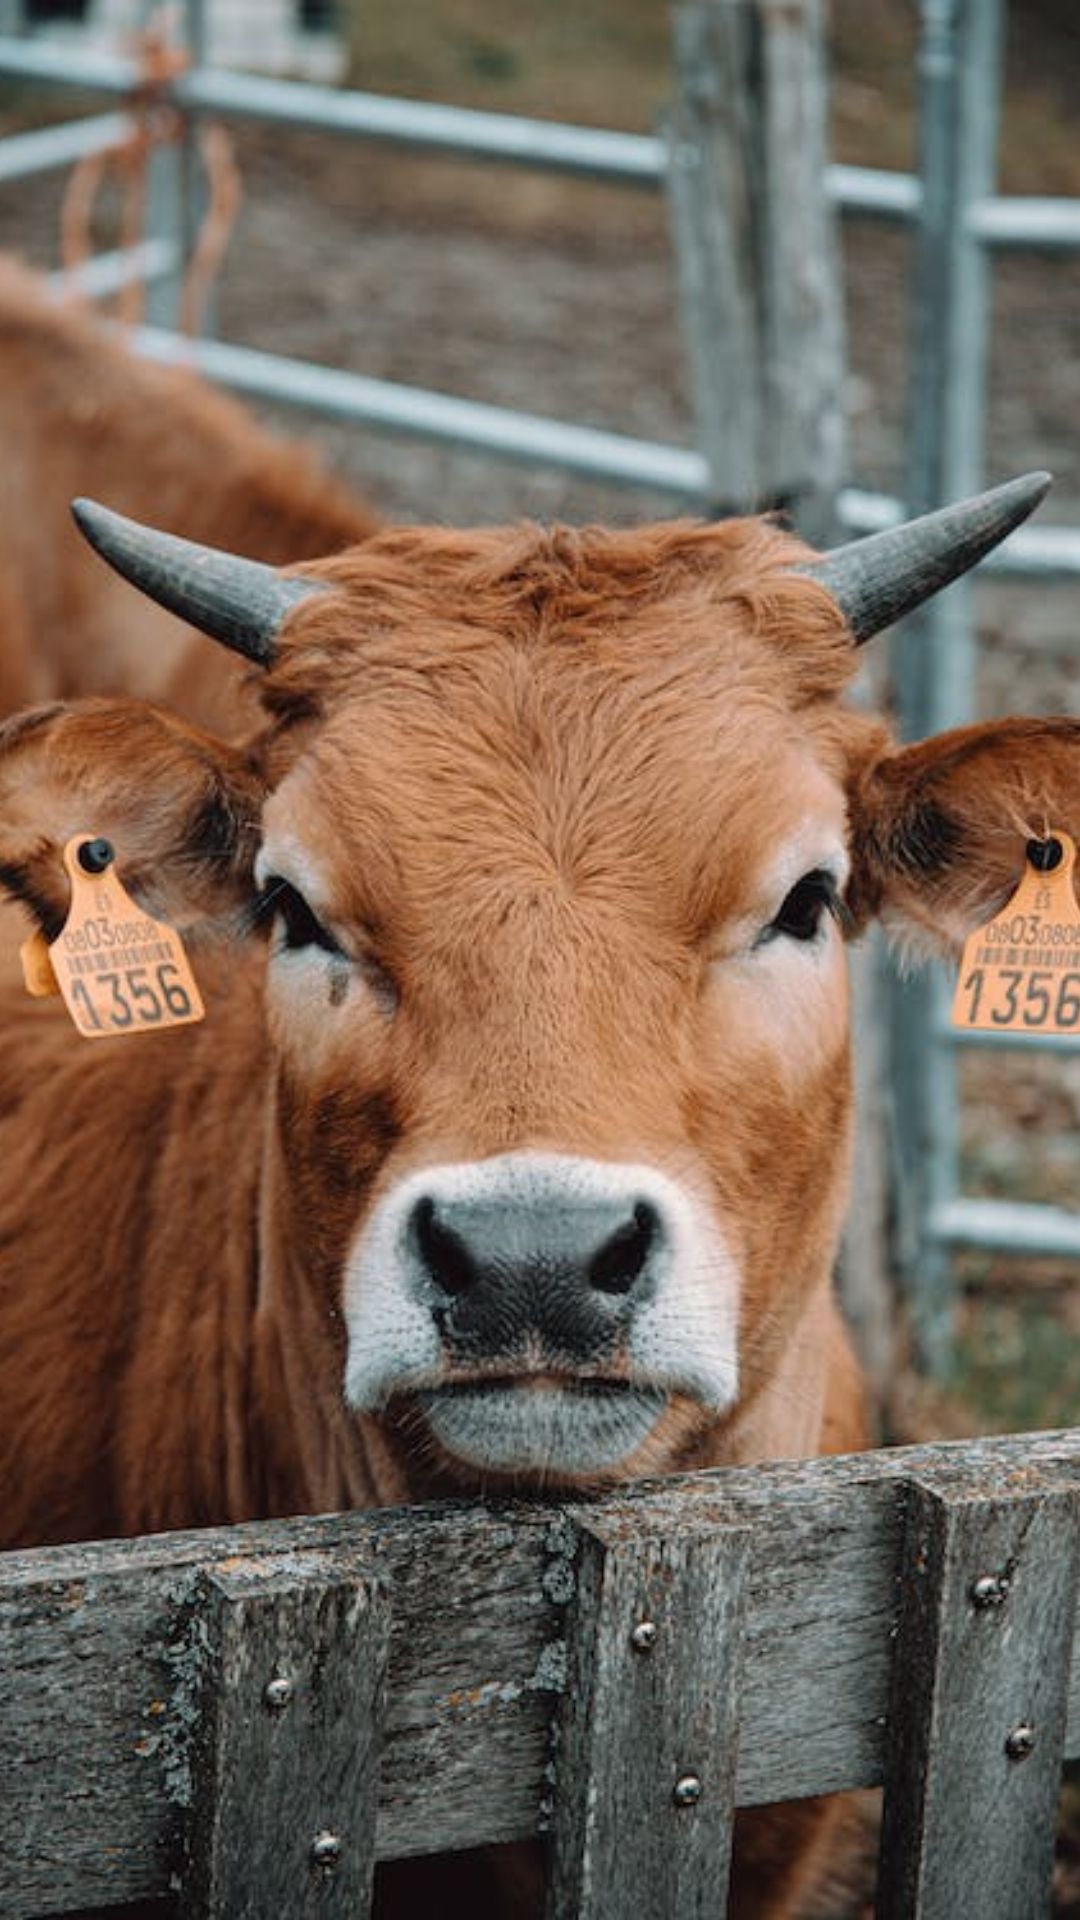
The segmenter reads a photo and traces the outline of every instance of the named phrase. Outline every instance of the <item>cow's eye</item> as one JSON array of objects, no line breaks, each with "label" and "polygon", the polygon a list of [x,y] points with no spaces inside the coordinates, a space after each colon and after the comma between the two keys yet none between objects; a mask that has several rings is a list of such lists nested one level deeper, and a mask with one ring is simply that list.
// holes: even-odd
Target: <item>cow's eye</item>
[{"label": "cow's eye", "polygon": [[816,939],[824,914],[829,913],[840,919],[842,910],[835,879],[826,869],[815,869],[803,876],[790,890],[773,921],[764,930],[760,941],[767,941],[781,935],[803,943]]},{"label": "cow's eye", "polygon": [[319,920],[298,890],[280,876],[268,876],[260,902],[260,914],[277,919],[282,930],[281,949],[291,951],[315,946],[330,954],[343,955],[343,949],[335,938]]}]

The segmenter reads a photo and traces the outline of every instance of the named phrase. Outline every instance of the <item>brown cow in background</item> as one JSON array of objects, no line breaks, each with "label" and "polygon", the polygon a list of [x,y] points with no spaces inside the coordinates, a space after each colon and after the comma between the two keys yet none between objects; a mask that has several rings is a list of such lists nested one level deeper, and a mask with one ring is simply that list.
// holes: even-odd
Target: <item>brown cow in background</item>
[{"label": "brown cow in background", "polygon": [[[602,1487],[634,1475],[849,1449],[864,1441],[860,1384],[830,1285],[846,1190],[851,1117],[846,941],[874,913],[927,933],[947,952],[1008,896],[1023,868],[1025,840],[1058,825],[1080,835],[1080,726],[1071,721],[1003,721],[907,749],[842,703],[862,641],[967,568],[1033,508],[1046,483],[1040,475],[824,558],[764,521],[605,530],[392,531],[288,576],[150,532],[100,508],[80,509],[88,536],[129,579],[261,667],[262,724],[235,746],[138,700],[82,701],[31,711],[0,730],[0,872],[40,926],[55,936],[69,904],[60,851],[73,834],[107,835],[122,879],[147,908],[187,925],[209,1013],[203,1026],[85,1046],[55,1006],[8,995],[0,1076],[0,1457],[8,1541],[31,1542],[425,1498],[464,1488]],[[740,1818],[731,1910],[743,1920],[809,1913],[837,1811],[811,1804]]]},{"label": "brown cow in background", "polygon": [[375,516],[323,470],[313,455],[265,431],[241,405],[217,392],[192,370],[160,368],[140,359],[90,311],[58,302],[43,279],[7,257],[0,259],[0,713],[43,699],[94,693],[122,693],[158,700],[190,719],[220,728],[246,712],[238,693],[244,677],[235,660],[193,643],[194,634],[96,564],[70,522],[69,501],[80,493],[98,495],[135,517],[157,517],[190,539],[216,542],[277,566],[323,556],[364,539],[376,526]]}]

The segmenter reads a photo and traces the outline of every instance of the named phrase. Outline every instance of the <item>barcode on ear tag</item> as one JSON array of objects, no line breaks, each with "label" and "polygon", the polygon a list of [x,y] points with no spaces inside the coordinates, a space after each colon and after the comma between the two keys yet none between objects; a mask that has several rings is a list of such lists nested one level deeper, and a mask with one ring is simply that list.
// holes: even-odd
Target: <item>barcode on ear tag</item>
[{"label": "barcode on ear tag", "polygon": [[115,873],[110,843],[90,834],[78,834],[66,844],[63,858],[72,889],[71,906],[63,929],[47,950],[60,992],[79,1032],[89,1038],[116,1036],[192,1023],[205,1017],[203,1003],[177,930],[143,912],[127,893]]},{"label": "barcode on ear tag", "polygon": [[1042,842],[1030,842],[1024,874],[1012,899],[994,919],[974,931],[966,942],[952,1009],[953,1026],[968,1030],[1080,1036],[1080,913],[1073,878],[1078,850],[1068,834],[1055,828]]}]

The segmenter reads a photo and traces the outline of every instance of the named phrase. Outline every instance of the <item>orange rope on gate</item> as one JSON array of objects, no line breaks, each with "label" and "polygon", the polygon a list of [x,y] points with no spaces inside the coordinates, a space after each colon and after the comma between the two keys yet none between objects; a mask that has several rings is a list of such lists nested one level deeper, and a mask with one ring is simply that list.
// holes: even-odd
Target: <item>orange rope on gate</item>
[{"label": "orange rope on gate", "polygon": [[[123,180],[120,245],[133,250],[146,236],[147,184],[152,155],[163,147],[180,144],[188,127],[186,117],[169,95],[170,85],[189,65],[186,53],[170,44],[165,28],[152,27],[139,36],[134,49],[140,73],[128,101],[133,124],[126,138],[114,146],[84,157],[73,167],[62,201],[60,217],[60,255],[64,272],[77,273],[93,256],[93,215],[110,170]],[[195,333],[223,263],[243,195],[232,143],[224,128],[214,124],[200,129],[199,154],[208,183],[208,204],[185,271],[180,298],[180,330]],[[142,322],[145,307],[145,282],[135,279],[118,291],[114,316],[129,328]]]},{"label": "orange rope on gate", "polygon": [[180,300],[179,330],[191,337],[197,334],[226,255],[243,197],[242,182],[232,139],[221,124],[213,123],[201,128],[200,155],[208,183],[208,204],[188,263]]}]

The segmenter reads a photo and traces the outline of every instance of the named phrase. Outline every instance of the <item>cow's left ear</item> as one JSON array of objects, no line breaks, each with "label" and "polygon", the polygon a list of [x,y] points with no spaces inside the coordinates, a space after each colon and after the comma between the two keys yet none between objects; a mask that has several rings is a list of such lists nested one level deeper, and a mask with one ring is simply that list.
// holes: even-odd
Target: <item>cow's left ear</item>
[{"label": "cow's left ear", "polygon": [[919,944],[956,954],[973,929],[994,915],[1008,900],[1024,874],[1026,842],[1046,839],[1056,827],[1080,843],[1080,719],[1009,719],[952,731],[874,760],[857,778],[850,796],[853,862],[850,903],[858,922],[878,913],[893,930],[918,937]]},{"label": "cow's left ear", "polygon": [[64,845],[78,833],[108,839],[115,847],[118,876],[142,907],[160,919],[181,924],[231,911],[251,899],[264,788],[253,756],[140,701],[89,699],[26,710],[0,725],[0,886],[27,906],[50,940],[57,935],[66,917],[71,893],[62,858]]}]

